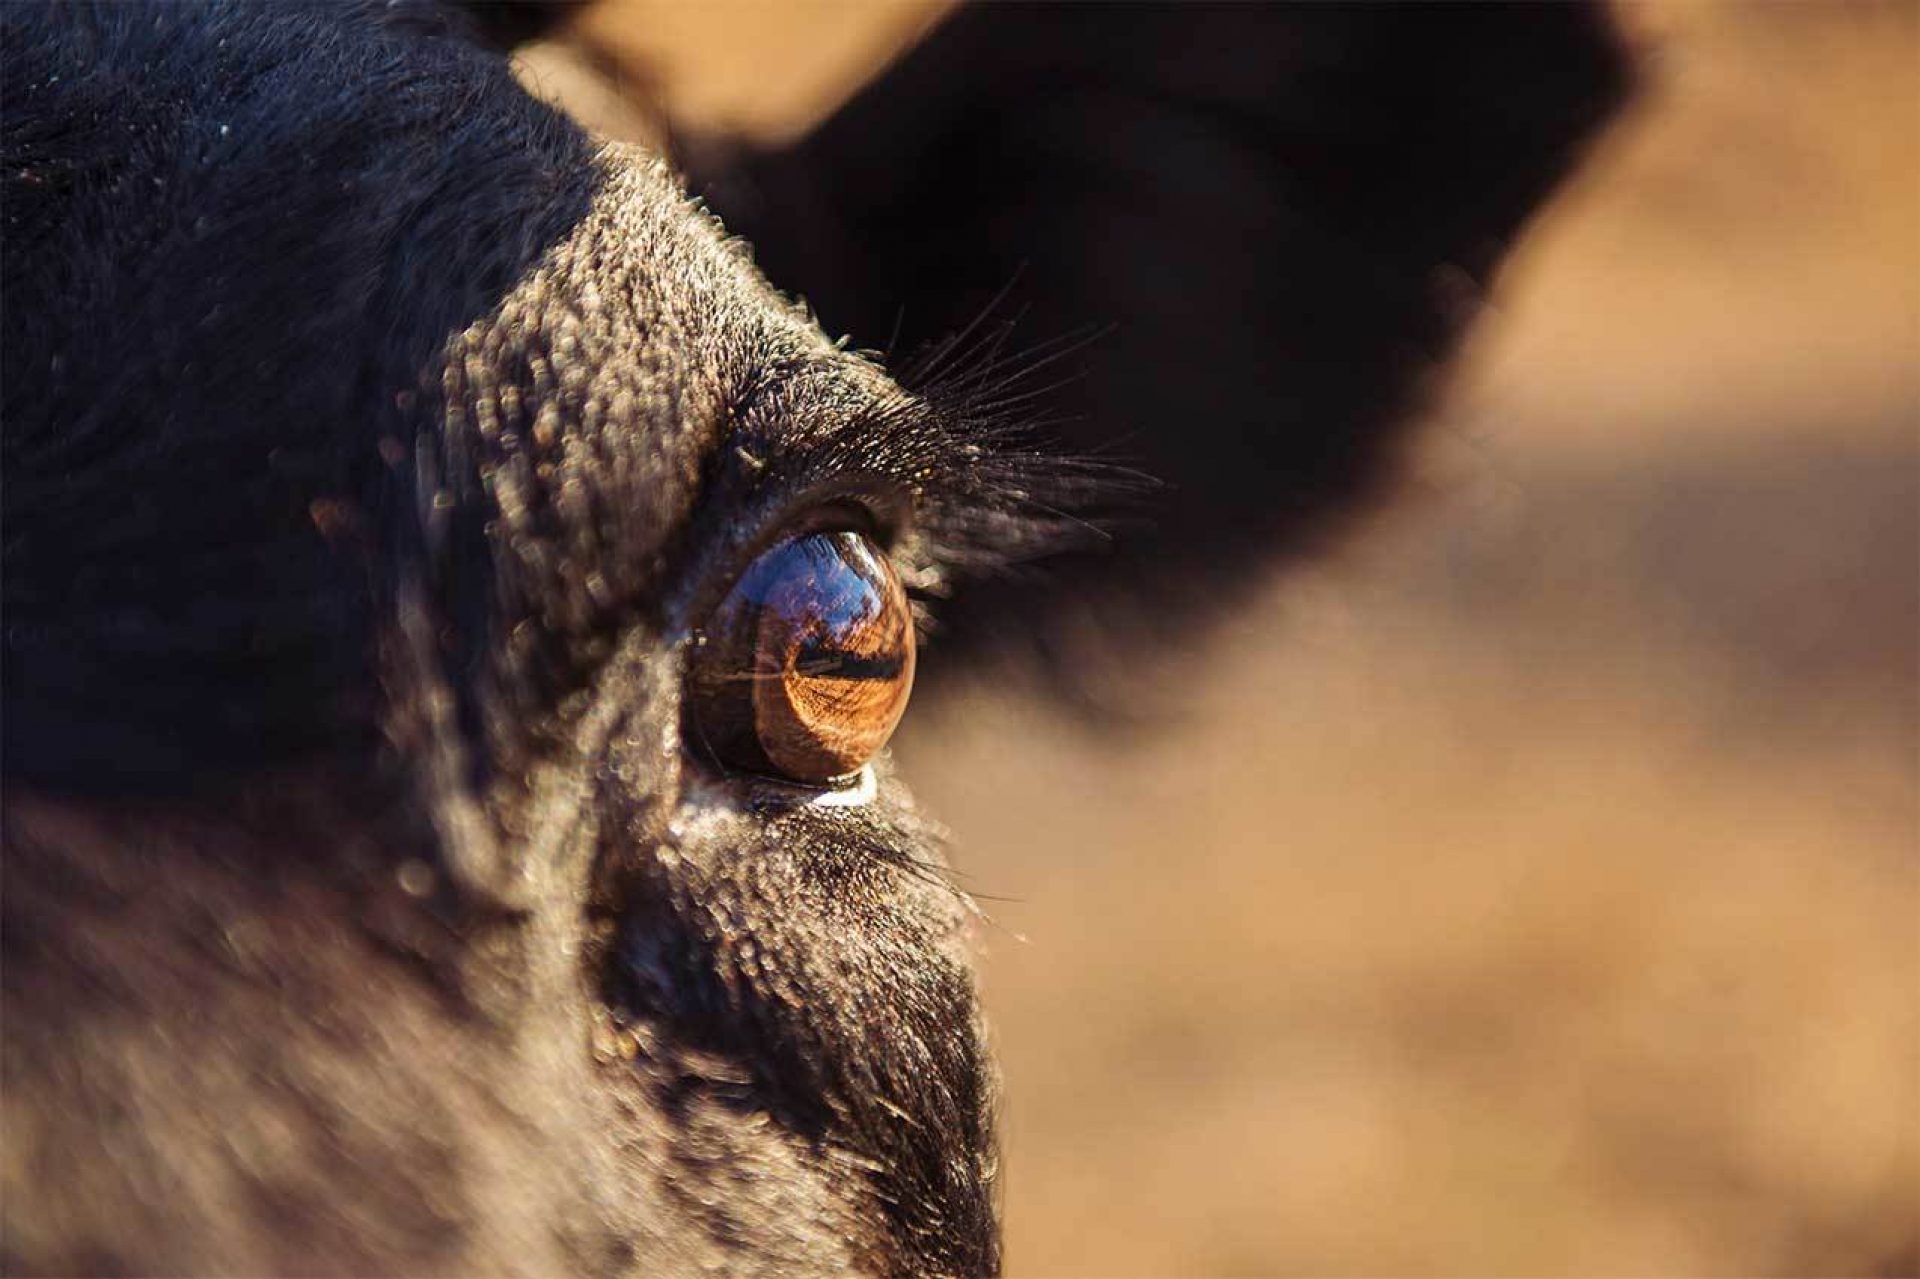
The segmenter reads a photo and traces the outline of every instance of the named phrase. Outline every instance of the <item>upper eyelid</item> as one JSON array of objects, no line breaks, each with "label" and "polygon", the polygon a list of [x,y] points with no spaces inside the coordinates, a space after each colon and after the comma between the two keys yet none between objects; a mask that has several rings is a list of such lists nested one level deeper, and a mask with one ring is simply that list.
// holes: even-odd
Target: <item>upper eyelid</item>
[{"label": "upper eyelid", "polygon": [[[912,481],[881,461],[849,455],[849,440],[885,440],[890,424],[933,417],[931,408],[899,387],[879,369],[837,351],[831,354],[809,353],[759,364],[746,384],[730,399],[724,457],[719,458],[720,489],[753,494],[755,511],[744,513],[758,525],[803,525],[810,510],[846,504],[860,509],[873,527],[864,529],[890,548],[909,535],[921,497]],[[805,387],[815,381],[834,389],[822,397],[823,420],[812,423]],[[746,539],[763,547],[778,539],[762,530]],[[848,385],[853,367],[872,380],[868,386]],[[800,402],[782,407],[777,401],[784,394]],[[770,501],[762,496],[769,485],[775,493]],[[882,460],[894,451],[881,448]]]},{"label": "upper eyelid", "polygon": [[715,499],[727,505],[717,527],[695,535],[697,546],[683,570],[682,589],[671,611],[673,630],[687,637],[698,631],[726,593],[759,557],[781,542],[810,533],[850,528],[876,539],[889,554],[912,525],[912,497],[882,476],[849,472],[809,477],[804,459],[798,458],[799,475],[782,475],[778,455],[759,456],[731,441],[719,463]]},{"label": "upper eyelid", "polygon": [[728,402],[726,429],[703,483],[704,533],[697,530],[674,620],[690,630],[758,553],[822,507],[848,503],[867,513],[910,593],[924,601],[953,572],[974,573],[1084,543],[1099,530],[1080,515],[1110,493],[1121,497],[1140,485],[1123,470],[1053,453],[987,402],[983,413],[972,391],[957,401],[949,394],[909,392],[870,361],[841,351],[817,350],[759,360]]},{"label": "upper eyelid", "polygon": [[[772,402],[780,393],[792,393],[812,383],[828,384],[845,381],[859,360],[836,350],[831,353],[812,352],[757,361],[748,376],[729,398],[725,412],[730,426],[729,435],[739,442],[739,437],[771,439],[771,432],[755,432],[755,426],[774,411]],[[901,395],[898,386],[882,373],[882,385]],[[872,366],[866,366],[874,372],[882,372]]]}]

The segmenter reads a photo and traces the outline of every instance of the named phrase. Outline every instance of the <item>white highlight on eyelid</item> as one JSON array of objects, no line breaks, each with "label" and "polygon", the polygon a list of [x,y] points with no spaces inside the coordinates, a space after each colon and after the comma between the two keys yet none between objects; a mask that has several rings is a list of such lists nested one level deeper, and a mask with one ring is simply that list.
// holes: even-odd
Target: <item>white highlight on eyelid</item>
[{"label": "white highlight on eyelid", "polygon": [[871,802],[877,793],[877,784],[872,764],[866,764],[859,770],[853,785],[845,788],[825,791],[808,802],[809,807],[857,807]]}]

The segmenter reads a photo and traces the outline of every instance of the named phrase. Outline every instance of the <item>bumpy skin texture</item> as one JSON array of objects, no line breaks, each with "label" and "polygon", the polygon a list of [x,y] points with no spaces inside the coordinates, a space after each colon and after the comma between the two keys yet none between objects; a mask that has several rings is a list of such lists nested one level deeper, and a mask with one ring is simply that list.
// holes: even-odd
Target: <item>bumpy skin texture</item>
[{"label": "bumpy skin texture", "polygon": [[[944,592],[949,572],[1058,543],[1083,475],[1006,439],[1006,402],[951,368],[923,400],[824,336],[649,154],[599,147],[522,93],[465,22],[426,4],[254,8],[189,4],[0,8],[0,180],[5,659],[0,1257],[9,1273],[987,1273],[997,1268],[992,1083],[970,971],[971,905],[943,879],[940,839],[880,761],[870,789],[827,793],[724,772],[683,736],[684,656],[706,613],[761,547],[832,512],[859,511],[917,592]],[[980,207],[1030,208],[1049,188],[1020,167],[981,178]],[[967,291],[929,269],[921,296],[938,314]],[[1565,147],[1521,160],[1537,190]]]},{"label": "bumpy skin texture", "polygon": [[949,441],[869,364],[835,350],[649,156],[592,149],[514,88],[497,58],[346,15],[114,8],[37,19],[9,11],[7,194],[8,734],[5,1203],[10,1270],[158,1272],[697,1270],[978,1272],[994,1264],[989,1095],[958,896],[918,864],[937,854],[894,794],[863,807],[819,807],[808,793],[711,774],[679,748],[679,645],[746,553],[830,482],[874,499],[910,549],[939,519],[919,475]]}]

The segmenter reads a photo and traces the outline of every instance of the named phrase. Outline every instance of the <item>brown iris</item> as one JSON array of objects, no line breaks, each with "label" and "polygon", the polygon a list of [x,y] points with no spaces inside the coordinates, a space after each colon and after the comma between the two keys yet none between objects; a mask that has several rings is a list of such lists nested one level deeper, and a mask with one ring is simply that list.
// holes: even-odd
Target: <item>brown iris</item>
[{"label": "brown iris", "polygon": [[914,671],[915,649],[911,613],[898,578],[881,550],[866,535],[846,531],[812,534],[788,540],[761,554],[724,598],[696,643],[691,666],[690,703],[692,727],[699,742],[724,763],[814,785],[852,776],[885,744],[906,708]]}]

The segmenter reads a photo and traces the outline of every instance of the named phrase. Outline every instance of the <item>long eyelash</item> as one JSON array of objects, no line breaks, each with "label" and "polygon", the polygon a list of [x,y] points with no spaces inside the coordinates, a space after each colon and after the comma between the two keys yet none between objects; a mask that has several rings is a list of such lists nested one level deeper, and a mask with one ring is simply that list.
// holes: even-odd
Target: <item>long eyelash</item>
[{"label": "long eyelash", "polygon": [[786,493],[837,494],[868,508],[891,541],[889,551],[913,602],[916,625],[924,638],[932,633],[931,603],[950,595],[959,579],[1029,575],[1035,562],[1060,553],[1099,548],[1138,512],[1158,483],[1114,454],[1098,457],[1072,453],[1049,441],[1066,418],[1052,415],[1059,392],[1079,379],[1063,366],[1101,339],[1105,330],[1087,329],[1018,350],[1011,341],[1020,316],[995,317],[1004,294],[961,330],[898,365],[890,391],[877,387],[878,379],[846,383],[844,363],[810,354],[764,360],[754,381],[739,393],[730,412],[751,471],[738,480],[749,493],[763,475],[779,474]]},{"label": "long eyelash", "polygon": [[910,588],[922,598],[948,594],[953,578],[1012,574],[1050,555],[1106,542],[1158,483],[1114,459],[1068,454],[1047,441],[1062,419],[1047,417],[1047,408],[1079,375],[1059,373],[1062,365],[1098,342],[1108,330],[1089,328],[1025,348],[1014,349],[1011,341],[1020,317],[992,318],[1003,298],[996,298],[970,325],[903,364],[896,376],[912,397],[887,410],[888,430],[918,441],[923,467],[916,486],[919,544],[913,547]]}]

